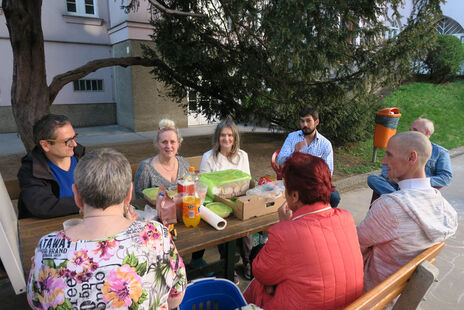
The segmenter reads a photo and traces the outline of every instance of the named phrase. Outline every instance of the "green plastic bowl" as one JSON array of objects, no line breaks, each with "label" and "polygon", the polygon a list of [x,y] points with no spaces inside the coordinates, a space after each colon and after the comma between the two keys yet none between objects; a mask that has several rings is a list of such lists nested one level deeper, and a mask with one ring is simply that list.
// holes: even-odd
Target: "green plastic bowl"
[{"label": "green plastic bowl", "polygon": [[212,202],[208,204],[207,203],[206,207],[219,216],[223,218],[227,218],[233,211],[233,209],[229,206],[223,203],[219,202]]}]

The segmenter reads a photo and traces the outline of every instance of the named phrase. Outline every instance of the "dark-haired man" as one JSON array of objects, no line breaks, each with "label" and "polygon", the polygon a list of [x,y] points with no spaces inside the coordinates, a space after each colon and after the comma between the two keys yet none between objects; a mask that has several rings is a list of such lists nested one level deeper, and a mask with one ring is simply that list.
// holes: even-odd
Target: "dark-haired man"
[{"label": "dark-haired man", "polygon": [[22,164],[18,173],[21,190],[18,206],[19,212],[19,218],[34,217],[48,218],[78,213],[78,209],[75,203],[72,188],[74,181],[73,172],[79,158],[83,156],[86,149],[75,141],[77,136],[68,117],[61,115],[47,114],[34,124],[33,131],[33,137],[36,144],[34,149],[22,158]]},{"label": "dark-haired man", "polygon": [[[285,160],[295,152],[301,152],[322,158],[327,163],[332,175],[333,173],[333,149],[330,141],[317,131],[316,127],[319,125],[319,116],[318,111],[310,107],[303,107],[299,113],[301,130],[290,133],[286,139],[277,159],[279,165],[284,166]],[[339,204],[340,196],[337,190],[333,191],[330,198],[330,203],[332,207],[335,207]]]}]

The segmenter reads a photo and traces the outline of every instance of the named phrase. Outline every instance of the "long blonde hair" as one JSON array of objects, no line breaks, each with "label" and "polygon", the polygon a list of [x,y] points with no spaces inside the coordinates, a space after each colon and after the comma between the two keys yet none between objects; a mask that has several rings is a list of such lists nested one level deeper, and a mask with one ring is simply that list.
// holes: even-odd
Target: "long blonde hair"
[{"label": "long blonde hair", "polygon": [[231,129],[233,135],[234,141],[230,152],[227,156],[227,158],[231,163],[236,164],[232,161],[237,155],[240,148],[240,137],[238,129],[234,121],[229,117],[228,117],[218,124],[213,135],[212,146],[215,161],[220,151],[220,142],[219,142],[221,131],[225,128]]},{"label": "long blonde hair", "polygon": [[175,122],[171,120],[167,119],[163,119],[159,122],[157,134],[155,136],[153,142],[155,149],[158,149],[158,145],[159,139],[161,133],[166,131],[171,130],[175,132],[177,136],[178,144],[179,142],[179,147],[183,140],[180,133],[178,129],[175,125]]}]

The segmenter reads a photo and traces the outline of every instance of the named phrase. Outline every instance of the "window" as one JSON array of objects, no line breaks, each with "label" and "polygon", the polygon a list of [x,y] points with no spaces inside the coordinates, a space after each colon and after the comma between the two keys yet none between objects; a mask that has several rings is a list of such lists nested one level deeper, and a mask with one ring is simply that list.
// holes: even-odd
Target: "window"
[{"label": "window", "polygon": [[448,17],[444,17],[438,22],[436,27],[437,31],[441,34],[457,34],[464,33],[464,28],[456,21]]},{"label": "window", "polygon": [[399,34],[400,28],[397,21],[395,20],[394,19],[391,23],[391,24],[388,31],[385,33],[385,37],[386,39],[390,39],[394,38]]},{"label": "window", "polygon": [[96,1],[94,0],[66,0],[66,4],[67,12],[72,15],[87,16],[97,16],[97,10]]},{"label": "window", "polygon": [[75,81],[74,80],[73,85],[74,91],[88,91],[86,92],[95,91],[103,91],[103,80],[101,79],[83,79]]}]

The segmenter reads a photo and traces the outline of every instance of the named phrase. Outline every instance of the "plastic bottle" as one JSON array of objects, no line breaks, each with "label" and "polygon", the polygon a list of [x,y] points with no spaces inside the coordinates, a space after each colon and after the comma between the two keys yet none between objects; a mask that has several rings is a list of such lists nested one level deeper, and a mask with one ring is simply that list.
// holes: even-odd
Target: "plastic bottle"
[{"label": "plastic bottle", "polygon": [[201,201],[199,196],[194,190],[194,194],[189,194],[183,197],[183,221],[186,227],[195,227],[199,224],[201,219],[200,216],[200,207]]}]

